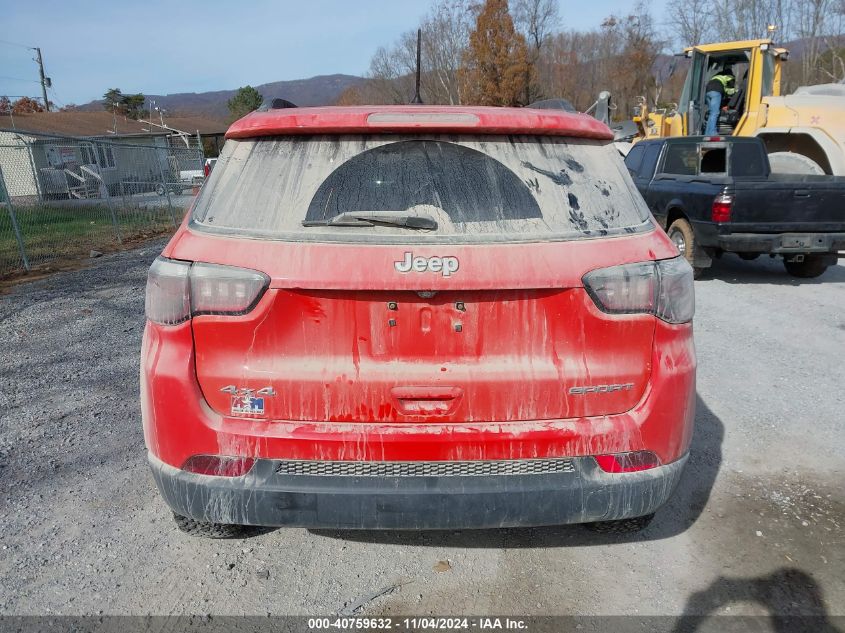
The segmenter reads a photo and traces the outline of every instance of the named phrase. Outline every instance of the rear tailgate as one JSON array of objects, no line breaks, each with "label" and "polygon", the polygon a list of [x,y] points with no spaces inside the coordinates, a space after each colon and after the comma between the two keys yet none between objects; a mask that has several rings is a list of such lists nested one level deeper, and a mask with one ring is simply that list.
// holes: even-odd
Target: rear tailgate
[{"label": "rear tailgate", "polygon": [[845,178],[829,176],[800,176],[788,174],[774,174],[764,181],[744,181],[740,179],[735,180],[734,201],[731,226],[734,230],[761,233],[809,232],[845,232]]},{"label": "rear tailgate", "polygon": [[[599,314],[583,289],[443,292],[424,300],[415,293],[398,291],[270,291],[264,305],[251,318],[224,322],[203,316],[194,321],[198,379],[209,404],[219,413],[229,415],[238,397],[223,390],[229,385],[275,392],[275,397],[265,396],[264,415],[269,419],[369,422],[406,421],[505,421],[576,417],[623,412],[633,407],[641,396],[649,377],[654,320],[649,316],[621,319]],[[573,395],[569,390],[590,385],[618,385],[610,393]]]}]

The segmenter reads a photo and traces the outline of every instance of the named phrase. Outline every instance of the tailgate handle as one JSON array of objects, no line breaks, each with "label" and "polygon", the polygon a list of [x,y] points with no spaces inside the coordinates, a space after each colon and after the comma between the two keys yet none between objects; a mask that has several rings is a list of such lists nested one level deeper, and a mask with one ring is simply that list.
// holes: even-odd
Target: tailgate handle
[{"label": "tailgate handle", "polygon": [[807,190],[795,190],[794,193],[794,197],[804,198],[808,198],[810,196],[810,192]]},{"label": "tailgate handle", "polygon": [[407,415],[447,415],[453,412],[457,406],[463,394],[463,390],[459,387],[447,386],[403,386],[391,388],[391,393],[400,412]]}]

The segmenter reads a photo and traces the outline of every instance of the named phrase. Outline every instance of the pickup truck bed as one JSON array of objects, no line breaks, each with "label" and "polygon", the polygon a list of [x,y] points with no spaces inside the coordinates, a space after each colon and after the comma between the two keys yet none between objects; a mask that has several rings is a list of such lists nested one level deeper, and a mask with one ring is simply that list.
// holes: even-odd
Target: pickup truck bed
[{"label": "pickup truck bed", "polygon": [[788,272],[800,277],[816,277],[837,260],[838,251],[845,250],[845,177],[771,174],[764,146],[758,139],[735,137],[683,137],[637,143],[625,159],[637,187],[656,218],[698,272],[709,266],[713,258],[732,251],[751,260],[761,254],[783,257]]}]

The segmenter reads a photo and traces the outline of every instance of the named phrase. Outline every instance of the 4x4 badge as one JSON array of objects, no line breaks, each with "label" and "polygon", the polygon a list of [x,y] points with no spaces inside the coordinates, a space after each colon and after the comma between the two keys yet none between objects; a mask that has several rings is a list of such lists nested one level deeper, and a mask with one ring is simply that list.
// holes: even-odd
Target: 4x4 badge
[{"label": "4x4 badge", "polygon": [[425,272],[427,271],[441,274],[445,277],[449,277],[459,269],[459,261],[457,257],[449,256],[442,257],[438,256],[433,256],[428,258],[420,256],[414,256],[412,252],[405,252],[403,260],[394,262],[394,267],[399,273],[418,272]]},{"label": "4x4 badge", "polygon": [[231,403],[231,415],[248,415],[252,414],[263,415],[265,411],[265,396],[276,396],[275,389],[271,386],[265,387],[257,390],[250,388],[239,388],[234,385],[225,385],[220,391],[231,394],[232,398]]}]

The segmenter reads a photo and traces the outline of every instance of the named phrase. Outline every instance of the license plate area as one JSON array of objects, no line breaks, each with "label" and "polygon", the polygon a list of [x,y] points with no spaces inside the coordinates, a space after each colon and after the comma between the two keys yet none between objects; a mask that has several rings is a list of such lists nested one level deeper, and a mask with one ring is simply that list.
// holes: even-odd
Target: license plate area
[{"label": "license plate area", "polygon": [[780,244],[782,249],[786,249],[806,251],[811,250],[825,250],[828,245],[828,240],[826,236],[815,234],[787,234],[780,237]]},{"label": "license plate area", "polygon": [[421,298],[411,293],[399,293],[395,300],[370,302],[367,318],[372,355],[376,357],[402,357],[406,355],[425,356],[441,355],[459,357],[471,351],[467,348],[467,338],[474,339],[482,334],[478,330],[478,305],[466,297],[449,296],[446,292],[431,298]]}]

